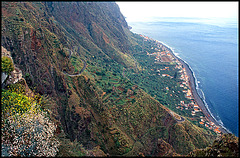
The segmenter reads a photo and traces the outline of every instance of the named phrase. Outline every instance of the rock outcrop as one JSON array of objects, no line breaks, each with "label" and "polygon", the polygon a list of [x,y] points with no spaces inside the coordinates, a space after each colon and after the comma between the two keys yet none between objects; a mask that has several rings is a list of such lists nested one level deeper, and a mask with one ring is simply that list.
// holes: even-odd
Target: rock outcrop
[{"label": "rock outcrop", "polygon": [[208,147],[204,149],[201,149],[195,150],[189,154],[187,155],[190,157],[239,157],[239,138],[231,134],[223,134],[223,135],[218,137],[213,143],[213,144]]},{"label": "rock outcrop", "polygon": [[[15,83],[22,79],[22,72],[19,68],[14,65],[14,69],[10,74],[10,75],[5,74],[7,73],[1,72],[2,74],[2,85],[3,83],[3,82],[7,79],[6,84],[6,85]],[[7,51],[2,45],[1,48],[1,57],[4,57],[5,56],[10,58],[11,59],[13,64],[14,64],[10,51]],[[7,78],[8,77],[8,80]]]}]

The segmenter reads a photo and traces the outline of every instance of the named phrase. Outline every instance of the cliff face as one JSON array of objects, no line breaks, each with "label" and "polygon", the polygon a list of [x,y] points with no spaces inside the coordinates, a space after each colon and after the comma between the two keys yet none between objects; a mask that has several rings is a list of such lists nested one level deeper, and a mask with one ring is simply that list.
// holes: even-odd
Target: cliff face
[{"label": "cliff face", "polygon": [[70,34],[78,39],[79,34],[82,35],[89,40],[95,43],[100,49],[104,50],[108,47],[114,46],[114,49],[118,49],[124,53],[128,52],[128,41],[125,34],[123,30],[125,28],[129,28],[124,18],[120,12],[119,7],[115,3],[109,2],[98,3],[84,2],[71,2],[67,3],[63,2],[46,2],[47,8],[50,12],[50,14],[54,16],[58,22],[64,25],[65,29],[73,30],[74,33]]},{"label": "cliff face", "polygon": [[190,157],[239,157],[239,142],[238,137],[235,136],[231,134],[225,134],[221,136],[220,136],[214,141],[212,145],[210,145],[206,148],[205,149],[201,149],[195,150],[189,154],[187,155]]},{"label": "cliff face", "polygon": [[[186,154],[194,149],[208,146],[215,136],[185,120],[182,124],[177,122],[164,106],[124,76],[124,70],[128,68],[138,73],[140,64],[136,62],[131,54],[135,51],[134,47],[140,47],[132,33],[128,30],[128,26],[118,7],[115,3],[70,2],[2,2],[2,46],[11,51],[14,62],[22,71],[23,75],[29,87],[42,95],[48,96],[52,101],[51,106],[45,108],[50,109],[57,125],[57,133],[61,141],[59,156],[73,156],[84,154],[86,149],[103,154],[131,156],[142,155],[152,155],[169,156],[178,154]],[[72,78],[70,74],[80,74]],[[80,150],[72,153],[76,149]]]}]

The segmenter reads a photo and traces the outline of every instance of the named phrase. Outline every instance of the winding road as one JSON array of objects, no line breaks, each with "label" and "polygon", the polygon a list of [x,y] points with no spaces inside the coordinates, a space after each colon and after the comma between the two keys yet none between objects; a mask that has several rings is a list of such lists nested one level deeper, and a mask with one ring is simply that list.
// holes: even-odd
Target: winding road
[{"label": "winding road", "polygon": [[78,74],[69,74],[65,72],[63,72],[64,74],[70,76],[71,77],[80,76],[82,73],[86,68],[86,61],[82,59],[80,59],[84,62],[84,66],[83,67]]},{"label": "winding road", "polygon": [[[69,74],[65,72],[62,72],[62,73],[71,77],[80,76],[82,73],[86,68],[86,61],[82,59],[80,59],[84,62],[84,66],[83,67],[78,74]],[[73,54],[71,50],[68,49],[70,54],[69,56],[69,60],[71,58],[72,54]],[[78,52],[78,54],[79,54],[79,53]]]},{"label": "winding road", "polygon": [[[169,112],[174,118],[178,123],[181,123],[185,121],[185,119],[181,116],[172,111],[169,111]],[[179,120],[176,116],[180,117],[180,118]]]}]

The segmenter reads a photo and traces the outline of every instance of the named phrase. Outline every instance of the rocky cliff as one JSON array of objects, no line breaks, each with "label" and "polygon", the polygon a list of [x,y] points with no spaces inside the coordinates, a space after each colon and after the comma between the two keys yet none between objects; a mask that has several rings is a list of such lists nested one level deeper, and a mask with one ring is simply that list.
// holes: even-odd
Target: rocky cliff
[{"label": "rocky cliff", "polygon": [[[181,154],[186,154],[195,149],[207,147],[216,136],[207,130],[198,127],[188,120],[179,124],[169,112],[169,110],[130,80],[124,76],[125,69],[131,69],[136,73],[140,72],[141,66],[132,55],[140,46],[133,33],[128,30],[128,26],[116,3],[110,2],[48,2],[2,2],[2,41],[1,45],[10,51],[15,64],[20,68],[29,87],[41,95],[47,96],[51,100],[44,108],[49,109],[53,119],[57,125],[56,135],[60,138],[59,156],[106,155],[122,155],[126,156],[147,155],[170,156]],[[73,77],[69,74],[79,74]]]},{"label": "rocky cliff", "polygon": [[239,141],[238,137],[235,136],[231,134],[225,134],[223,135],[218,137],[212,144],[207,147],[208,148],[195,150],[191,152],[187,155],[190,157],[239,157]]}]

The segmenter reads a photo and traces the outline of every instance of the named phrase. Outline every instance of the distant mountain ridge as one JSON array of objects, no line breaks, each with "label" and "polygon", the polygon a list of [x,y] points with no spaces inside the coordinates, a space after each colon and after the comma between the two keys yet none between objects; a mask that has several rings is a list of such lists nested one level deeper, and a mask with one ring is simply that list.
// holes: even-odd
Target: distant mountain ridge
[{"label": "distant mountain ridge", "polygon": [[[141,73],[142,67],[131,54],[141,47],[139,43],[140,36],[129,31],[128,25],[115,2],[47,2],[2,2],[2,46],[10,51],[15,64],[20,68],[29,87],[42,95],[46,95],[51,98],[51,106],[47,107],[52,113],[55,122],[58,126],[56,134],[61,140],[58,156],[82,156],[86,155],[97,156],[115,155],[130,156],[146,155],[161,156],[174,156],[185,155],[194,149],[205,148],[217,137],[208,131],[198,127],[186,119],[183,123],[178,123],[170,113],[168,109],[131,81],[124,76],[124,70],[131,69],[136,73]],[[85,65],[86,60],[86,67],[80,76],[71,77],[63,73],[74,74],[80,72]]]}]

